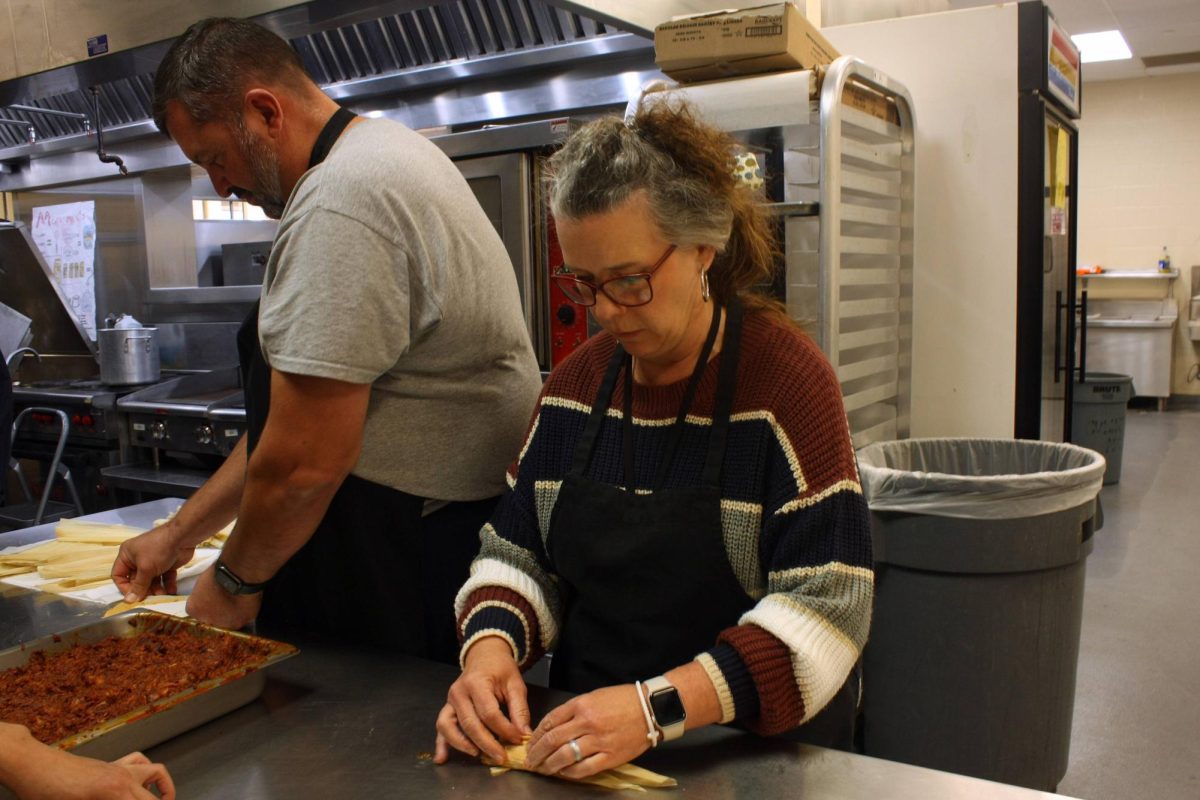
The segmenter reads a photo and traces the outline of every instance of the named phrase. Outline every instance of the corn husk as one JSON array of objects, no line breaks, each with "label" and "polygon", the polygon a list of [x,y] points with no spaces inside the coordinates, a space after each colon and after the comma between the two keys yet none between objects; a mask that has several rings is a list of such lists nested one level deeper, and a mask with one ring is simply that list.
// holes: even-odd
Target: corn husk
[{"label": "corn husk", "polygon": [[113,604],[104,612],[103,617],[106,618],[138,608],[149,606],[186,600],[186,596],[176,595],[162,595],[149,597],[139,602],[130,603],[123,601],[119,601]]},{"label": "corn husk", "polygon": [[60,521],[55,529],[56,541],[109,545],[119,545],[125,541],[143,533],[141,529],[123,525],[99,523],[72,519]]},{"label": "corn husk", "polygon": [[70,542],[60,542],[56,540],[51,540],[19,552],[6,554],[0,554],[0,566],[23,566],[34,567],[45,564],[53,563],[59,560],[75,558],[94,552],[101,546]]},{"label": "corn husk", "polygon": [[111,578],[106,574],[101,577],[93,575],[74,578],[67,578],[49,583],[41,584],[36,588],[40,591],[59,594],[103,587],[111,583]]},{"label": "corn husk", "polygon": [[37,571],[40,577],[48,579],[75,578],[92,575],[106,577],[110,575],[117,556],[117,548],[103,548],[106,552],[91,554],[78,558],[61,560],[38,566]]},{"label": "corn husk", "polygon": [[[553,776],[562,780],[599,786],[607,789],[618,790],[644,791],[648,788],[668,788],[678,786],[675,779],[638,767],[631,762],[582,779],[573,779],[562,776]],[[499,775],[512,770],[529,771],[525,766],[527,751],[526,742],[519,744],[505,746],[505,760],[503,764],[497,764],[485,756],[481,760],[490,767],[492,776]]]},{"label": "corn husk", "polygon": [[[237,522],[236,517],[235,519],[208,538],[201,542],[198,547],[221,549],[231,533]],[[167,517],[153,521],[156,528],[157,527],[167,523],[176,515],[173,513]]]}]

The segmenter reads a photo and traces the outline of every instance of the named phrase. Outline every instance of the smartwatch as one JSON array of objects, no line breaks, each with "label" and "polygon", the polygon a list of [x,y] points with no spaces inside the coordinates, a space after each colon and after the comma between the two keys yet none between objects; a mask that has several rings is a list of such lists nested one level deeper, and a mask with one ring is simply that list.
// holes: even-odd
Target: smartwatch
[{"label": "smartwatch", "polygon": [[247,595],[261,592],[266,588],[267,583],[248,583],[235,574],[232,570],[219,559],[215,567],[214,577],[218,586],[230,595]]},{"label": "smartwatch", "polygon": [[686,717],[686,712],[676,687],[662,675],[643,682],[648,694],[648,701],[655,726],[662,732],[664,742],[680,738],[684,733]]}]

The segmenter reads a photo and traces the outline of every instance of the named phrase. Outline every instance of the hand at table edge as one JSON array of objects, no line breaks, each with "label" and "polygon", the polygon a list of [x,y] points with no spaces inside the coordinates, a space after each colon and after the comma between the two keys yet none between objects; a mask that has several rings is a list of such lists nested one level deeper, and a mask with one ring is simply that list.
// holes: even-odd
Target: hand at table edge
[{"label": "hand at table edge", "polygon": [[73,755],[36,741],[24,726],[0,723],[0,740],[4,745],[0,750],[0,782],[12,789],[20,800],[149,800],[155,798],[149,787],[156,788],[164,800],[175,800],[175,786],[163,764],[152,763],[142,753],[132,753],[111,763]]},{"label": "hand at table edge", "polygon": [[220,587],[215,580],[215,564],[206,570],[198,577],[194,588],[187,601],[186,608],[187,615],[201,622],[230,630],[238,630],[245,627],[256,619],[262,604],[262,593],[243,595],[231,595]]},{"label": "hand at table edge", "polygon": [[492,760],[502,764],[506,760],[502,742],[518,744],[531,734],[528,691],[510,645],[506,639],[498,636],[486,636],[476,641],[465,654],[463,672],[449,688],[446,704],[438,715],[434,762],[441,765],[448,760],[450,747],[474,757],[482,752]]}]

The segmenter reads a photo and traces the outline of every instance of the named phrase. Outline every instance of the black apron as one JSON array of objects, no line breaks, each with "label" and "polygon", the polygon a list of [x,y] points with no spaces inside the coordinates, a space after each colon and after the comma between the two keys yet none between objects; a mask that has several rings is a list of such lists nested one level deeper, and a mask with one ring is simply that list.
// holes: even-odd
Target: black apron
[{"label": "black apron", "polygon": [[[719,306],[668,439],[650,494],[638,494],[585,477],[619,374],[624,371],[623,455],[626,487],[633,487],[632,418],[632,362],[619,345],[611,358],[551,517],[547,547],[554,569],[560,577],[566,606],[560,636],[551,660],[550,685],[579,693],[649,678],[686,663],[715,644],[719,632],[734,625],[755,603],[735,577],[725,548],[721,515],[721,473],[740,352],[742,311],[736,300],[729,309],[705,464],[699,486],[663,488],[697,388],[705,370],[719,324]],[[857,669],[834,699],[813,720],[784,736],[820,745],[852,750],[858,687]]]},{"label": "black apron", "polygon": [[[269,580],[256,626],[260,632],[293,640],[342,643],[371,647],[457,664],[458,647],[453,610],[453,598],[468,576],[470,563],[479,549],[478,532],[493,510],[497,498],[467,503],[452,503],[423,518],[424,499],[351,475],[344,480],[310,540]],[[269,415],[271,371],[259,344],[257,302],[237,333],[247,417],[247,456],[256,448]],[[310,168],[321,162],[354,115],[340,108],[323,130],[314,148]]]},{"label": "black apron", "polygon": [[[686,662],[715,643],[717,633],[734,624],[754,603],[734,575],[725,548],[720,514],[720,477],[740,346],[741,314],[736,304],[730,307],[703,477],[699,486],[663,488],[672,457],[686,425],[685,418],[706,367],[720,322],[720,307],[714,308],[713,323],[672,428],[650,494],[634,494],[632,439],[632,363],[619,344],[611,359],[551,517],[547,549],[564,591],[565,614],[551,664],[551,685],[579,692],[655,676]],[[626,490],[585,477],[619,372],[625,374],[622,431]]]}]

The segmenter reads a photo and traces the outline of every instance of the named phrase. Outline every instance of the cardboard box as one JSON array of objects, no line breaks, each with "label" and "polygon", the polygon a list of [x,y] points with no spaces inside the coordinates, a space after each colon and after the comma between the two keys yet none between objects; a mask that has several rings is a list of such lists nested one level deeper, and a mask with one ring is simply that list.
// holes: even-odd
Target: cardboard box
[{"label": "cardboard box", "polygon": [[795,7],[787,3],[777,3],[742,10],[717,12],[687,17],[662,23],[655,30],[656,63],[664,73],[682,83],[793,69],[807,69],[828,64],[838,57],[838,53]]},{"label": "cardboard box", "polygon": [[848,81],[845,86],[842,96],[842,103],[846,105],[893,124],[899,124],[899,113],[893,101],[870,88]]}]

